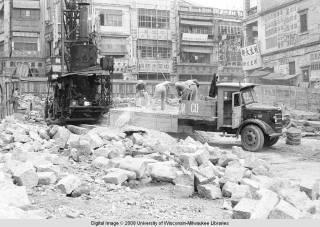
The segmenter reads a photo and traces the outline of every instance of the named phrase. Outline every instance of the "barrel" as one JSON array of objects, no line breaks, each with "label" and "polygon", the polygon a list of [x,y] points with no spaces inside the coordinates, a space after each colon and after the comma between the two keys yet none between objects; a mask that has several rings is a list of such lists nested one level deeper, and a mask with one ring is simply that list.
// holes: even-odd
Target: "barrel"
[{"label": "barrel", "polygon": [[291,145],[300,145],[301,143],[302,133],[301,135],[301,130],[293,127],[291,127],[291,129],[290,127],[286,133],[287,138],[286,139],[286,144]]}]

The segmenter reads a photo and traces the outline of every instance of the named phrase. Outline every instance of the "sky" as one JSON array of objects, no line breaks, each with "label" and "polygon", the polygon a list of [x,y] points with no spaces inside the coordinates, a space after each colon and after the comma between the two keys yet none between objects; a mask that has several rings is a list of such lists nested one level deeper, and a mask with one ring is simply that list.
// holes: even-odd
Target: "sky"
[{"label": "sky", "polygon": [[199,6],[215,8],[225,9],[242,10],[243,10],[243,0],[186,0],[189,2]]}]

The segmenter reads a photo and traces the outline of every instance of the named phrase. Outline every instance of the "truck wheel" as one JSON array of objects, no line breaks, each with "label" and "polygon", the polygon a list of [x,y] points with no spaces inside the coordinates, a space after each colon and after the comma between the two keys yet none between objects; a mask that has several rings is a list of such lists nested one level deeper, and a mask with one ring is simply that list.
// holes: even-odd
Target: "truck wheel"
[{"label": "truck wheel", "polygon": [[250,151],[254,152],[258,151],[262,149],[264,144],[264,135],[262,131],[258,126],[254,125],[248,125],[244,127],[244,128],[241,132],[241,142],[244,149]]},{"label": "truck wheel", "polygon": [[277,143],[280,137],[272,137],[272,138],[268,136],[266,136],[265,139],[264,146],[266,147],[270,147]]}]

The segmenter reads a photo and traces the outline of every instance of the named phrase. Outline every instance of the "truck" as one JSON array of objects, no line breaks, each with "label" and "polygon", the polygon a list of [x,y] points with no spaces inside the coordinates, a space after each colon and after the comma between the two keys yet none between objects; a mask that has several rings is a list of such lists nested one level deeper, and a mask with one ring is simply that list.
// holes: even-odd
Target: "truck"
[{"label": "truck", "polygon": [[187,100],[182,100],[176,110],[155,111],[130,108],[116,109],[110,110],[110,120],[111,124],[117,122],[117,118],[124,113],[130,113],[130,120],[129,124],[170,133],[191,133],[195,130],[201,131],[222,132],[235,135],[237,137],[241,136],[241,142],[244,149],[253,152],[259,151],[264,147],[269,147],[275,145],[282,134],[283,123],[282,116],[282,112],[280,107],[269,106],[258,103],[255,91],[255,84],[247,83],[238,83],[226,82],[217,84],[217,95],[214,99],[208,97],[204,100],[191,101]]},{"label": "truck", "polygon": [[255,152],[261,150],[264,146],[269,147],[275,145],[282,134],[282,112],[280,107],[269,106],[258,103],[255,91],[255,84],[247,83],[217,83],[217,97],[209,100],[201,100],[194,102],[185,100],[181,102],[179,107],[178,122],[178,126],[184,130],[189,129],[194,130],[218,132],[224,132],[238,136],[241,136],[241,142],[244,149],[250,151]]}]

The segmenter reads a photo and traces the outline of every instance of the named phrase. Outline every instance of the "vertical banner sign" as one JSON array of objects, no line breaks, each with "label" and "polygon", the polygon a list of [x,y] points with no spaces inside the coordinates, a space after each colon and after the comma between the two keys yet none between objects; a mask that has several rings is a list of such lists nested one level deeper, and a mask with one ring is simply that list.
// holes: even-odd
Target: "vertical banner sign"
[{"label": "vertical banner sign", "polygon": [[256,44],[242,48],[241,49],[241,54],[243,65],[243,70],[250,70],[258,68],[262,66],[262,64],[261,55],[258,47],[257,44]]}]

